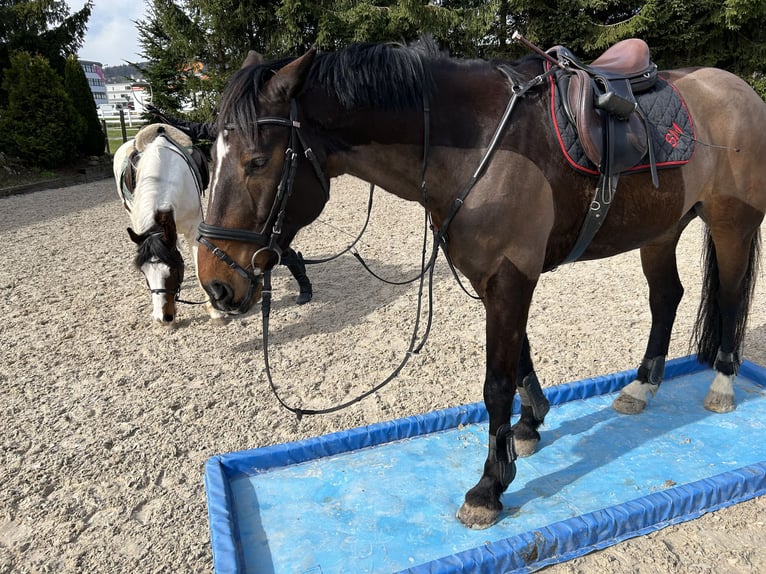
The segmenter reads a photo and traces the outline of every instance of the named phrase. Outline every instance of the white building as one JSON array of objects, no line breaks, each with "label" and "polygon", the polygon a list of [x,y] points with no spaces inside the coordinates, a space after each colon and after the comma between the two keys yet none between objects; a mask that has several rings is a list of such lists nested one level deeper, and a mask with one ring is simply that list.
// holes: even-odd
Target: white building
[{"label": "white building", "polygon": [[132,109],[139,113],[143,113],[146,104],[151,103],[151,88],[148,83],[141,81],[133,81],[129,82],[110,83],[105,86],[107,95],[108,103],[117,106],[119,103],[122,107]]},{"label": "white building", "polygon": [[81,66],[88,81],[95,102],[97,106],[108,103],[107,89],[105,78],[103,71],[102,64],[99,62],[79,60]]}]

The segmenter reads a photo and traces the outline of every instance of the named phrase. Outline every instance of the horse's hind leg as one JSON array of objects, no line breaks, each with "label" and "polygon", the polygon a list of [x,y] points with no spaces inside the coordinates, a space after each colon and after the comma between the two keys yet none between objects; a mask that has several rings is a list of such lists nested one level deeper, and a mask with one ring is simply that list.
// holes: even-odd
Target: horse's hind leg
[{"label": "horse's hind leg", "polygon": [[637,414],[645,409],[649,397],[656,393],[663,378],[665,361],[668,352],[671,334],[678,307],[684,292],[678,273],[676,254],[676,247],[681,234],[686,225],[691,218],[686,218],[668,237],[641,248],[642,268],[648,284],[652,324],[644,358],[638,370],[637,378],[625,387],[613,403],[613,409],[625,414]]},{"label": "horse's hind leg", "polygon": [[763,217],[762,213],[734,199],[717,203],[714,208],[705,210],[704,218],[710,223],[706,247],[703,295],[695,329],[697,344],[698,360],[713,366],[716,375],[704,402],[705,408],[715,412],[729,412],[735,408],[733,384],[741,359],[740,353],[746,329],[746,324],[758,269],[760,240],[759,227]]},{"label": "horse's hind leg", "polygon": [[549,402],[543,393],[533,366],[528,338],[526,334],[523,343],[517,376],[517,387],[521,400],[521,415],[519,420],[513,427],[514,443],[518,456],[525,457],[534,453],[540,440],[540,435],[537,429],[544,422],[544,418],[549,410]]}]

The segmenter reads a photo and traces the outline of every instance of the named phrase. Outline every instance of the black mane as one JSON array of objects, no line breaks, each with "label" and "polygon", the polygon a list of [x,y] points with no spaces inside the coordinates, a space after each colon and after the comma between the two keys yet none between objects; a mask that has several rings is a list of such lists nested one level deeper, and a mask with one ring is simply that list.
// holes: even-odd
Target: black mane
[{"label": "black mane", "polygon": [[[428,98],[431,85],[430,65],[432,61],[443,58],[433,40],[425,38],[410,46],[392,43],[376,44],[357,44],[337,52],[324,52],[317,54],[308,79],[308,85],[318,84],[337,97],[344,108],[371,107],[386,109],[403,109],[422,106],[424,99]],[[219,131],[228,125],[246,128],[245,133],[253,134],[257,113],[256,105],[258,93],[273,74],[295,59],[290,58],[241,69],[231,77],[223,94],[219,116]]]},{"label": "black mane", "polygon": [[139,245],[136,256],[134,260],[134,265],[139,269],[146,263],[154,260],[158,260],[167,265],[172,269],[183,269],[183,258],[179,251],[175,246],[171,247],[161,240],[163,232],[158,228],[153,228],[140,236],[143,239]]}]

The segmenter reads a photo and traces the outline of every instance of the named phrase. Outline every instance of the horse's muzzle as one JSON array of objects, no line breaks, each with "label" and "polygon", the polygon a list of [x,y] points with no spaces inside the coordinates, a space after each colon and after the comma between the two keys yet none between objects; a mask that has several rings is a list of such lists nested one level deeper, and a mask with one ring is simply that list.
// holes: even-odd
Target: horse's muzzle
[{"label": "horse's muzzle", "polygon": [[212,305],[218,310],[227,314],[234,315],[241,315],[247,313],[260,298],[262,289],[262,281],[259,276],[257,282],[251,281],[248,288],[247,292],[241,300],[237,301],[234,288],[229,283],[219,280],[215,280],[205,283],[203,287],[208,294]]}]

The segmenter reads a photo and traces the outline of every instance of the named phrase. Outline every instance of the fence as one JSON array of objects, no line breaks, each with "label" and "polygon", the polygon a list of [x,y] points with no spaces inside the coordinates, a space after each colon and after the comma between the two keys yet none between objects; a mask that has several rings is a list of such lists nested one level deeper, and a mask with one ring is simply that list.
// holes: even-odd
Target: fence
[{"label": "fence", "polygon": [[106,152],[110,154],[116,151],[117,147],[129,139],[134,137],[138,131],[146,122],[142,115],[134,111],[121,109],[110,114],[106,114],[99,112],[99,116],[105,136]]}]

